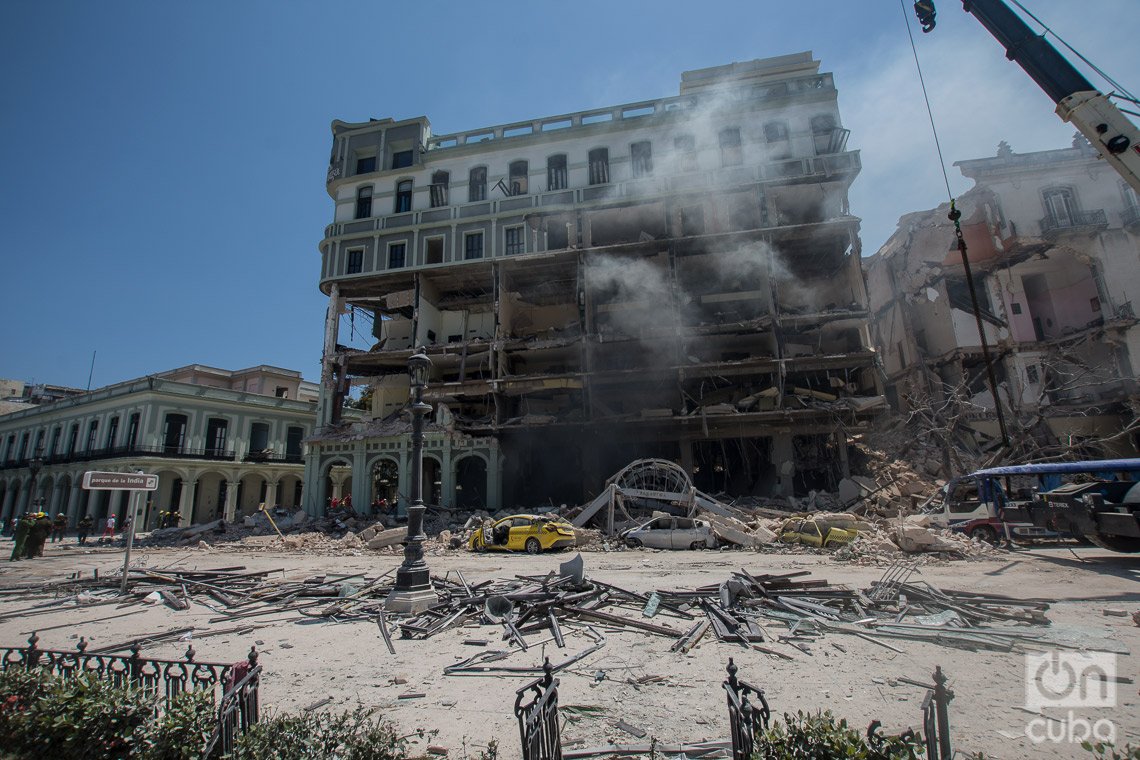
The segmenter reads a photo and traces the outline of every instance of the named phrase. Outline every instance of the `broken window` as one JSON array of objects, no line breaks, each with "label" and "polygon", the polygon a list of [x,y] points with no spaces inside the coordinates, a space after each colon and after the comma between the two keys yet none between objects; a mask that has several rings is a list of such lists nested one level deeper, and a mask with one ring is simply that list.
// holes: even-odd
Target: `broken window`
[{"label": "broken window", "polygon": [[705,230],[704,215],[704,210],[702,206],[683,207],[680,211],[681,217],[681,234],[685,237],[704,234]]},{"label": "broken window", "polygon": [[653,172],[651,145],[650,141],[642,141],[631,144],[632,172],[635,178],[651,176]]},{"label": "broken window", "polygon": [[690,134],[677,135],[674,139],[674,150],[677,156],[677,167],[678,171],[685,172],[694,171],[698,168],[694,137]]},{"label": "broken window", "polygon": [[252,422],[250,430],[249,452],[262,452],[269,448],[269,427],[268,423],[260,422]]},{"label": "broken window", "polygon": [[360,219],[367,218],[372,216],[372,200],[373,190],[372,186],[365,186],[358,189],[356,199],[355,214],[354,219]]},{"label": "broken window", "polygon": [[549,220],[547,227],[547,250],[561,250],[569,247],[569,242],[568,225],[559,219]]},{"label": "broken window", "polygon": [[486,167],[477,167],[470,170],[469,175],[469,202],[474,202],[486,200],[487,184],[487,172]]},{"label": "broken window", "polygon": [[443,238],[432,238],[425,241],[425,264],[438,264],[443,262]]},{"label": "broken window", "polygon": [[567,168],[567,161],[565,153],[548,157],[547,161],[548,183],[548,190],[552,191],[565,189],[568,187]]},{"label": "broken window", "polygon": [[391,168],[394,169],[410,167],[413,162],[413,150],[407,150],[394,152],[392,155],[392,161]]},{"label": "broken window", "polygon": [[450,173],[442,170],[433,173],[430,189],[430,204],[432,208],[447,206],[449,193]]},{"label": "broken window", "polygon": [[528,181],[529,165],[526,160],[520,160],[509,163],[509,186],[511,196],[528,194]]},{"label": "broken window", "polygon": [[520,254],[524,252],[524,235],[522,226],[509,227],[504,229],[505,241],[505,252],[507,255]]},{"label": "broken window", "polygon": [[1070,227],[1074,225],[1076,216],[1076,206],[1072,189],[1065,187],[1053,188],[1044,191],[1043,196],[1047,219],[1046,223],[1050,227]]},{"label": "broken window", "polygon": [[742,152],[740,132],[739,128],[727,128],[720,131],[719,136],[719,141],[721,156],[721,166],[725,167],[739,165],[743,163],[743,156]]},{"label": "broken window", "polygon": [[484,241],[484,237],[482,232],[468,233],[465,237],[465,260],[479,259],[483,257]]},{"label": "broken window", "polygon": [[787,123],[780,121],[778,122],[770,122],[764,125],[763,130],[766,142],[770,144],[778,142],[787,141],[789,136]]},{"label": "broken window", "polygon": [[289,426],[287,430],[286,450],[285,455],[287,460],[299,460],[302,455],[302,440],[304,436],[304,427]]},{"label": "broken window", "polygon": [[406,252],[406,243],[395,243],[388,246],[388,269],[401,268],[405,266]]},{"label": "broken window", "polygon": [[403,180],[398,183],[396,189],[394,212],[399,213],[411,212],[412,208],[413,184],[412,180]]},{"label": "broken window", "polygon": [[356,249],[347,251],[345,274],[354,274],[362,272],[363,258],[364,249]]},{"label": "broken window", "polygon": [[832,134],[836,127],[836,122],[834,116],[827,114],[822,114],[811,118],[810,125],[813,136],[815,151],[817,155],[833,152],[829,149],[832,139]]},{"label": "broken window", "polygon": [[376,171],[376,156],[359,157],[357,158],[356,165],[355,174],[359,175],[369,173]]},{"label": "broken window", "polygon": [[590,151],[588,155],[588,181],[590,185],[606,184],[610,182],[609,173],[609,167],[608,148],[597,148]]}]

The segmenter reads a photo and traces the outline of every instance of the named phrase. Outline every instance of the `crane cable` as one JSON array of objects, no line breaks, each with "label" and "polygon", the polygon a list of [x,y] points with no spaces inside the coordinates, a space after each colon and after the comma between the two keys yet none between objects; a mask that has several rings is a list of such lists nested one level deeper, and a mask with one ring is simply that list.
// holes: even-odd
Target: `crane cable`
[{"label": "crane cable", "polygon": [[997,421],[1003,445],[1007,450],[1011,445],[1005,421],[992,360],[978,299],[967,250],[967,245],[960,225],[961,211],[956,208],[955,200],[951,191],[945,162],[921,68],[906,6],[906,0],[900,0],[906,26],[932,130],[944,181],[950,202],[948,217],[954,224],[956,244],[961,256],[978,332]]}]

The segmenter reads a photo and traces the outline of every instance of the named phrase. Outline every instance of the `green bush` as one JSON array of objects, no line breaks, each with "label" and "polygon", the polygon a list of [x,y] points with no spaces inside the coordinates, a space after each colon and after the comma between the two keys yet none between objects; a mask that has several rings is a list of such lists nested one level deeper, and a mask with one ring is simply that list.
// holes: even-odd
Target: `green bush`
[{"label": "green bush", "polygon": [[864,733],[848,725],[846,719],[837,720],[830,711],[812,714],[800,711],[793,715],[784,713],[783,723],[776,723],[756,739],[753,758],[771,760],[907,760],[926,755],[919,736],[909,732],[901,736],[875,735],[874,741],[868,741]]},{"label": "green bush", "polygon": [[1086,741],[1081,743],[1082,748],[1090,752],[1096,760],[1140,760],[1140,747],[1134,747],[1130,744],[1127,744],[1118,750],[1113,744],[1104,742],[1090,742]]},{"label": "green bush", "polygon": [[[170,704],[160,720],[152,721],[142,730],[134,743],[132,757],[142,760],[196,760],[200,758],[217,724],[217,709],[210,693],[199,690],[181,693]],[[212,756],[219,755],[216,749]]]},{"label": "green bush", "polygon": [[405,742],[398,737],[389,723],[371,718],[372,710],[359,707],[356,711],[337,714],[329,713],[310,713],[295,715],[281,715],[263,720],[246,731],[235,744],[232,760],[262,760],[269,757],[278,760],[322,760],[333,757],[343,760],[401,760],[406,757]]}]

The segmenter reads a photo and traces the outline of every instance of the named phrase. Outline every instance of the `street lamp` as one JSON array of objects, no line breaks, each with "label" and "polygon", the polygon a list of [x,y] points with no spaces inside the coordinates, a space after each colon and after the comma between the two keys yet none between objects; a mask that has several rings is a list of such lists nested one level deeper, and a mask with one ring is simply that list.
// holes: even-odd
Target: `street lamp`
[{"label": "street lamp", "polygon": [[43,453],[44,448],[42,442],[37,444],[33,457],[29,462],[28,466],[31,476],[29,502],[29,512],[37,511],[37,483],[38,475],[44,464]]},{"label": "street lamp", "polygon": [[433,409],[422,398],[432,363],[421,347],[408,361],[408,369],[412,394],[412,475],[410,491],[411,504],[408,509],[408,522],[403,564],[397,569],[395,586],[385,602],[386,608],[393,611],[417,614],[439,601],[430,583],[430,573],[424,558],[423,545],[426,540],[423,530],[423,518],[425,510],[422,497],[423,459],[423,417]]}]

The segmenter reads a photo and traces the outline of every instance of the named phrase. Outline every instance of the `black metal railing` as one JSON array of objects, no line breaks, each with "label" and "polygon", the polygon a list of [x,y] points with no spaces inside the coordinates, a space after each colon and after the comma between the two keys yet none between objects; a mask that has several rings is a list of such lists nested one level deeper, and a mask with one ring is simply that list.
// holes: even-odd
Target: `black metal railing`
[{"label": "black metal railing", "polygon": [[[193,448],[181,446],[151,445],[136,445],[131,446],[106,447],[64,454],[49,455],[43,458],[43,465],[66,464],[118,458],[152,457],[194,459],[216,461],[236,461],[236,453],[231,449]],[[25,458],[0,464],[0,469],[16,469],[28,466],[29,459]],[[290,461],[286,458],[279,461]],[[298,462],[303,460],[297,457]]]},{"label": "black metal railing", "polygon": [[948,706],[954,695],[952,691],[946,688],[947,677],[942,673],[940,666],[936,666],[933,676],[934,684],[929,686],[922,704],[922,731],[927,757],[931,760],[950,760],[953,755],[951,744],[948,711]]},{"label": "black metal railing", "polygon": [[1107,228],[1107,219],[1106,212],[1102,209],[1089,211],[1072,211],[1065,219],[1050,215],[1040,220],[1040,227],[1044,236],[1049,237],[1066,230],[1078,230],[1092,228]]},{"label": "black metal railing", "polygon": [[252,646],[246,660],[234,664],[196,661],[194,648],[189,645],[182,660],[173,660],[141,657],[141,646],[135,642],[128,656],[88,651],[89,645],[85,638],[81,638],[75,650],[39,649],[37,636],[34,632],[28,640],[28,647],[0,647],[0,671],[15,667],[28,670],[39,669],[63,678],[87,674],[118,687],[137,688],[154,701],[158,712],[166,711],[175,697],[187,691],[207,692],[219,707],[218,723],[209,748],[219,742],[231,749],[236,736],[258,721],[258,704],[261,667],[257,664],[258,653]]},{"label": "black metal railing", "polygon": [[[523,760],[561,760],[562,754],[557,690],[559,681],[553,677],[553,667],[547,657],[543,666],[543,676],[517,690],[514,711],[519,723]],[[529,692],[533,692],[533,699],[523,704]]]},{"label": "black metal railing", "polygon": [[202,756],[206,758],[210,757],[216,748],[220,748],[222,756],[229,756],[233,752],[235,740],[259,719],[259,690],[261,666],[256,664],[256,652],[251,650],[250,659],[245,663],[237,663],[230,672],[230,683],[222,697],[218,712],[218,722]]},{"label": "black metal railing", "polygon": [[[736,678],[738,669],[731,657],[727,667],[728,677],[723,685],[727,695],[733,760],[751,760],[756,736],[768,728],[771,713],[763,690]],[[750,697],[758,701],[759,705],[754,705]]]}]

